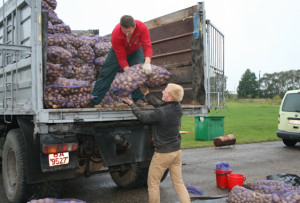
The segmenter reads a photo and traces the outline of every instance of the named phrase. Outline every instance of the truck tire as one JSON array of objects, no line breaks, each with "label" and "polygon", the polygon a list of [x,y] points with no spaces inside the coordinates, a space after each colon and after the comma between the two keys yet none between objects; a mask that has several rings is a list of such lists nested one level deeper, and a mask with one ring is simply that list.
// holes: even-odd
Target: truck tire
[{"label": "truck tire", "polygon": [[[127,164],[128,169],[120,172],[110,172],[110,174],[113,180],[119,187],[127,189],[131,189],[140,187],[148,185],[147,184],[147,180],[149,167],[144,168],[140,168],[138,163],[135,163],[131,164]],[[169,170],[166,170],[161,180],[161,183],[167,177],[168,173]]]},{"label": "truck tire", "polygon": [[127,189],[131,189],[140,187],[148,185],[147,184],[148,167],[144,168],[139,167],[139,163],[133,163],[131,164],[126,164],[124,168],[126,168],[124,170],[116,172],[110,172],[110,174],[113,180],[119,187]]},{"label": "truck tire", "polygon": [[20,129],[13,129],[8,132],[4,145],[3,150],[2,170],[3,178],[3,183],[6,195],[10,203],[11,202],[25,202],[26,192],[26,163],[25,156],[26,158],[25,151],[25,141]]},{"label": "truck tire", "polygon": [[283,139],[283,142],[286,146],[291,147],[295,146],[297,142],[297,141],[285,139]]}]

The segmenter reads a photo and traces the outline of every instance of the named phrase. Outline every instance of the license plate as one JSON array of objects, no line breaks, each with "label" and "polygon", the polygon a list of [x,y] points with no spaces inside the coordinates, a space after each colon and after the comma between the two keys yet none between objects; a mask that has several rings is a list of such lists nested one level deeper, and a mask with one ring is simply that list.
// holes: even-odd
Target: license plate
[{"label": "license plate", "polygon": [[49,166],[51,167],[59,165],[64,165],[69,163],[69,152],[65,152],[63,153],[49,154],[48,156],[49,162]]},{"label": "license plate", "polygon": [[289,124],[298,125],[300,125],[300,120],[289,120]]}]

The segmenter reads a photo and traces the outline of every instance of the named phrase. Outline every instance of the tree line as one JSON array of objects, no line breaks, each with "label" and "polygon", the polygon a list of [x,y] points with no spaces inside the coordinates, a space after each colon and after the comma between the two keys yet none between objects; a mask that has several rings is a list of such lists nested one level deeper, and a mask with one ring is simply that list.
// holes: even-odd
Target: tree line
[{"label": "tree line", "polygon": [[242,76],[238,86],[237,92],[238,94],[238,98],[273,98],[277,96],[283,97],[286,91],[294,89],[300,89],[300,70],[293,70],[285,71],[270,73],[265,74],[258,80],[254,72],[252,72],[248,68]]}]

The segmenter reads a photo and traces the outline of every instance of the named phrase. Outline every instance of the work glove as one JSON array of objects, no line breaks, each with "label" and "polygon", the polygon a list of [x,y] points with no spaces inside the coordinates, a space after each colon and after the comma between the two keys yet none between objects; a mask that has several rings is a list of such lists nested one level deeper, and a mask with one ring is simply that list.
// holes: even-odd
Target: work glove
[{"label": "work glove", "polygon": [[148,63],[144,63],[143,68],[143,72],[147,75],[151,75],[152,73],[152,68],[150,64]]}]

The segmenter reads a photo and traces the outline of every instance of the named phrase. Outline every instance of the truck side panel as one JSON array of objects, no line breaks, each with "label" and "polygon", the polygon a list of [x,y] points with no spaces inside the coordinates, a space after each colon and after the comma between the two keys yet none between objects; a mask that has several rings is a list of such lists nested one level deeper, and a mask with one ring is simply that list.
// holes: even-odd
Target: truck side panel
[{"label": "truck side panel", "polygon": [[7,115],[14,114],[33,114],[37,107],[37,105],[41,105],[42,101],[42,92],[43,88],[41,84],[42,79],[41,74],[42,70],[41,65],[41,41],[40,6],[40,1],[33,1],[9,0],[0,9],[0,45],[1,49],[0,56],[1,71],[0,76],[0,112]]},{"label": "truck side panel", "polygon": [[[201,19],[198,23],[204,20],[200,13],[198,13],[197,6],[195,6],[160,17],[147,22],[146,23],[149,29],[153,48],[153,54],[152,63],[165,68],[172,73],[170,81],[171,82],[179,84],[183,86],[185,91],[185,95],[182,104],[196,104],[205,105],[204,76],[204,67],[203,58],[204,56],[196,58],[192,55],[196,52],[203,53],[204,50],[203,43],[201,47],[192,48],[195,41],[193,34],[194,29],[194,20],[193,16],[196,12],[198,16],[200,15],[199,19]],[[162,88],[157,88],[156,95],[160,97]],[[198,86],[202,86],[201,91],[197,93]],[[202,38],[199,38],[197,43],[201,43]],[[196,70],[193,65],[197,64]],[[203,60],[200,65],[200,61]]]}]

